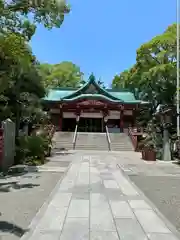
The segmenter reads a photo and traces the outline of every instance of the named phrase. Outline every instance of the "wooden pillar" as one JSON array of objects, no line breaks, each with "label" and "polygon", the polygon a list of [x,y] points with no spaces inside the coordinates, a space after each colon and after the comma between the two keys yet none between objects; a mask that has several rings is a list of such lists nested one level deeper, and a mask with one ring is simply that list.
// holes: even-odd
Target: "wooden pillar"
[{"label": "wooden pillar", "polygon": [[102,116],[101,123],[101,129],[102,127],[101,131],[104,132],[104,118]]},{"label": "wooden pillar", "polygon": [[132,127],[135,127],[136,119],[136,115],[133,109],[132,111],[132,118],[131,123],[132,121]]},{"label": "wooden pillar", "polygon": [[124,130],[124,110],[121,109],[120,114],[120,132],[123,132]]},{"label": "wooden pillar", "polygon": [[62,126],[63,116],[62,105],[60,105],[60,109],[59,120],[59,131],[62,131]]}]

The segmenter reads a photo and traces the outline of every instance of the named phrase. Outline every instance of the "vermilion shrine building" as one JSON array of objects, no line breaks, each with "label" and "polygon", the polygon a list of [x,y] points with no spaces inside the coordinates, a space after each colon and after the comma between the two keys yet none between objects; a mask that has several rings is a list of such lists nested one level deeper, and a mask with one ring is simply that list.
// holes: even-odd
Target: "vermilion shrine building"
[{"label": "vermilion shrine building", "polygon": [[52,123],[56,126],[59,131],[74,131],[77,123],[78,123],[78,132],[104,132],[106,123],[110,132],[122,132],[126,128],[134,125],[136,117],[136,111],[143,102],[139,100],[137,100],[132,92],[124,90],[105,89],[98,85],[93,76],[91,76],[88,82],[79,89],[63,88],[58,88],[49,90],[48,95],[44,99],[45,108],[50,112]]}]

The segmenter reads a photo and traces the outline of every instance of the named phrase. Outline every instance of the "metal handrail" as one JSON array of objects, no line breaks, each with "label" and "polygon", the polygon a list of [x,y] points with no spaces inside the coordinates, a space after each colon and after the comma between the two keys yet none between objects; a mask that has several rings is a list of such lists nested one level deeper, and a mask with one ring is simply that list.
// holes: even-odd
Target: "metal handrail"
[{"label": "metal handrail", "polygon": [[105,130],[106,128],[106,133],[108,144],[109,151],[111,151],[111,142],[109,134],[109,131],[107,126],[106,124]]},{"label": "metal handrail", "polygon": [[77,134],[78,124],[76,124],[75,130],[73,138],[73,149],[75,149],[76,142],[77,136]]}]

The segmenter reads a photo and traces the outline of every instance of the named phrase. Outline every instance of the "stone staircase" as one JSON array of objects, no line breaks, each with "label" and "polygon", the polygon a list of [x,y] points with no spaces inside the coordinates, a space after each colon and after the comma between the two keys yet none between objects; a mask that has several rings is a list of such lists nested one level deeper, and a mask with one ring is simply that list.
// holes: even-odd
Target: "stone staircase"
[{"label": "stone staircase", "polygon": [[126,133],[109,133],[110,138],[111,142],[111,150],[114,151],[134,151],[133,146],[129,137]]},{"label": "stone staircase", "polygon": [[110,150],[108,148],[108,144],[107,140],[106,133],[93,133],[87,132],[89,133],[78,132],[77,135],[76,144],[75,149],[78,150],[85,150],[106,151]]},{"label": "stone staircase", "polygon": [[[87,133],[81,132],[77,132],[77,137],[76,141],[75,150],[84,150],[107,151],[109,150],[108,145],[108,143],[106,133],[93,133],[89,132]],[[131,141],[129,137],[126,133],[109,133],[109,135],[111,142],[111,151],[133,151],[133,147]],[[74,132],[56,132],[54,135],[53,139],[54,143],[54,152],[56,152],[64,150],[72,150],[73,148],[73,142]]]},{"label": "stone staircase", "polygon": [[73,148],[73,140],[74,132],[55,132],[53,139],[54,145],[54,151],[68,150],[72,150]]}]

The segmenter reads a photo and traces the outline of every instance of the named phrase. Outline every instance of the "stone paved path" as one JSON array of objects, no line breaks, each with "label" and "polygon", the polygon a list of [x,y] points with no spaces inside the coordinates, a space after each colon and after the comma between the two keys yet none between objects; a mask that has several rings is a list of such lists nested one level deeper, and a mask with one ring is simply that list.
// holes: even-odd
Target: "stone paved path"
[{"label": "stone paved path", "polygon": [[[122,165],[117,166],[117,163],[121,162],[121,158],[128,161],[128,153],[123,154],[103,153],[104,154],[96,153],[92,154],[87,152],[79,152],[74,154],[72,164],[67,174],[57,188],[57,190],[42,217],[37,223],[35,228],[33,227],[28,235],[23,237],[23,239],[34,240],[123,240],[177,240],[178,238],[173,235],[171,228],[164,219],[156,211],[149,202],[143,196],[138,190],[123,173]],[[134,155],[134,162],[140,161],[137,156]]]}]

